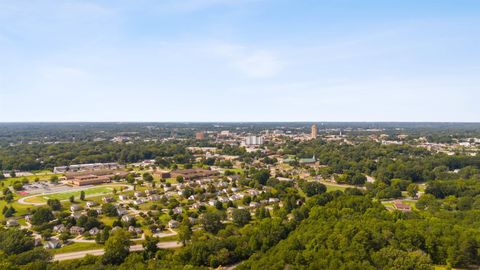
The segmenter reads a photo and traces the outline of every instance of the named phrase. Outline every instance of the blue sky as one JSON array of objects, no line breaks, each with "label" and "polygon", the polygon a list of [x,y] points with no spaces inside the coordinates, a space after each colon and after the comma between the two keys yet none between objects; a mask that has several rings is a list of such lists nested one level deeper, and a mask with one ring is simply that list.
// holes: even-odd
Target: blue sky
[{"label": "blue sky", "polygon": [[114,0],[110,1],[16,0],[0,0],[0,122],[27,121],[475,121],[480,122],[480,0],[309,0]]}]

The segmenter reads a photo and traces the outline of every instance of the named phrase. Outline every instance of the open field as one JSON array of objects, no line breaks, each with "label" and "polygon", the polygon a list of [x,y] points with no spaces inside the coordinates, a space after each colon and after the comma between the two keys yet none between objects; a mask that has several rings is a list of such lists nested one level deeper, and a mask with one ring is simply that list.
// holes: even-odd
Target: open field
[{"label": "open field", "polygon": [[348,187],[336,185],[331,185],[324,183],[327,188],[327,191],[334,191],[338,190],[343,191]]},{"label": "open field", "polygon": [[19,181],[21,182],[24,178],[28,179],[28,180],[30,183],[35,181],[36,177],[37,179],[38,177],[39,181],[48,181],[52,176],[56,176],[60,177],[61,175],[62,174],[44,173],[38,173],[40,174],[26,176],[24,177],[10,177],[0,181],[3,182],[5,186],[11,186],[15,181]]},{"label": "open field", "polygon": [[72,252],[97,249],[101,249],[105,246],[95,243],[75,242],[57,249],[54,249],[50,251],[54,254],[59,254]]},{"label": "open field", "polygon": [[42,194],[26,197],[23,202],[28,204],[29,203],[33,204],[44,203],[49,199],[68,200],[73,195],[77,201],[80,196],[81,191],[84,191],[87,198],[90,197],[100,196],[108,194],[112,194],[112,193],[115,188],[120,192],[121,187],[126,187],[126,185],[117,185],[107,184],[109,185],[95,186],[97,187],[76,188],[76,190],[72,191],[67,190],[58,192],[53,192],[50,194]]}]

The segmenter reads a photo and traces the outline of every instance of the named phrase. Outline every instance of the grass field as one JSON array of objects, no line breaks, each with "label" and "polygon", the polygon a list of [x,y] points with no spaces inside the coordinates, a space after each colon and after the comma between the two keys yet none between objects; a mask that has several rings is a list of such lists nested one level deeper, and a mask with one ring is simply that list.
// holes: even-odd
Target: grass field
[{"label": "grass field", "polygon": [[80,251],[89,250],[102,249],[105,247],[104,246],[99,244],[93,243],[81,243],[77,242],[62,247],[58,249],[55,249],[51,250],[53,254],[57,254],[73,252]]},{"label": "grass field", "polygon": [[[66,192],[50,194],[46,195],[40,195],[26,199],[25,201],[27,202],[34,203],[40,203],[45,202],[49,199],[54,199],[65,200],[69,199],[72,195],[76,198],[74,199],[79,199],[81,191],[79,189],[78,191]],[[114,187],[110,186],[98,186],[100,187],[89,188],[82,191],[84,191],[86,196],[93,195],[98,195],[111,194],[113,190]]]},{"label": "grass field", "polygon": [[324,183],[326,185],[327,189],[327,191],[334,191],[338,190],[343,191],[348,187],[337,186],[333,185],[329,185]]},{"label": "grass field", "polygon": [[15,181],[19,181],[21,182],[24,178],[28,179],[30,183],[35,181],[34,180],[38,177],[40,181],[45,181],[49,180],[52,176],[56,175],[57,176],[61,176],[61,174],[50,174],[42,173],[40,174],[22,177],[7,178],[3,180],[0,181],[3,182],[5,186],[8,186],[12,185]]}]

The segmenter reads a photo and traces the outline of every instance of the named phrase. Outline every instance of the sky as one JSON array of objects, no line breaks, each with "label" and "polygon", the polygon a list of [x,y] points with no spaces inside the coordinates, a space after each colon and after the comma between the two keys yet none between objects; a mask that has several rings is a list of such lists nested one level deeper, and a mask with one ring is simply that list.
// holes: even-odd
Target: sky
[{"label": "sky", "polygon": [[274,121],[391,121],[480,122],[480,0],[193,0],[0,0],[0,122],[81,121],[137,121],[154,122],[187,121],[211,122]]}]

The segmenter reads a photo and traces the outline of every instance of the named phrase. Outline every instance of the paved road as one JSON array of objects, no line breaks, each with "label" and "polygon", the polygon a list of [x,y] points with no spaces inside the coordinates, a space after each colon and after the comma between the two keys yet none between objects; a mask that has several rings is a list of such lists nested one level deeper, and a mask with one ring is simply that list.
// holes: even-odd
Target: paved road
[{"label": "paved road", "polygon": [[[90,250],[74,252],[58,254],[55,255],[53,259],[55,261],[60,261],[76,259],[82,258],[86,256],[87,255],[100,256],[104,254],[104,250],[102,249],[99,249],[95,250]],[[177,248],[182,246],[182,244],[175,241],[170,241],[172,242],[162,242],[157,245],[160,248],[166,248],[164,249],[173,248]],[[142,251],[144,246],[140,245],[132,245],[134,246],[130,246],[130,251]]]}]

